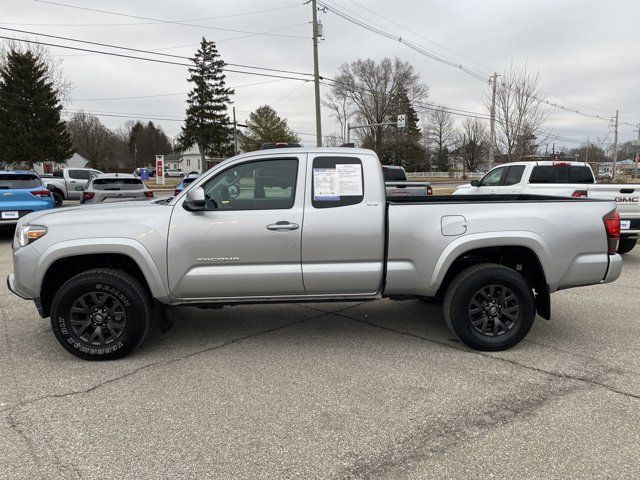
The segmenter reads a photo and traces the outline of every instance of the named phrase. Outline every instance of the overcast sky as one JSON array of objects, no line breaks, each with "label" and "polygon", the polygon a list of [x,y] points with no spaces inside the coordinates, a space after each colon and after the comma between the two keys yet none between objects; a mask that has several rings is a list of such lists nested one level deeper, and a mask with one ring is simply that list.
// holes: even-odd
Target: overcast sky
[{"label": "overcast sky", "polygon": [[[464,64],[488,78],[492,71],[500,72],[513,62],[539,72],[548,100],[585,113],[612,117],[618,107],[621,121],[636,124],[640,121],[640,54],[637,25],[640,14],[640,1],[562,0],[456,0],[395,0],[338,0],[326,2],[358,18],[416,43],[436,54]],[[186,56],[194,54],[201,36],[216,41],[225,62],[307,72],[312,72],[311,7],[295,0],[184,0],[179,2],[157,0],[107,1],[55,0],[65,4],[174,21],[188,21],[195,26],[159,23],[26,0],[0,0],[0,26],[119,45]],[[178,119],[183,117],[188,88],[186,67],[153,63],[51,48],[51,53],[60,57],[65,75],[73,84],[69,108],[144,119],[151,117]],[[411,62],[430,89],[430,101],[450,107],[482,112],[487,85],[464,73],[427,58],[397,42],[377,36],[328,12],[318,16],[324,27],[324,39],[319,48],[321,75],[333,76],[341,64],[363,57],[378,59],[396,56]],[[244,121],[252,110],[263,104],[272,104],[306,143],[313,144],[314,120],[313,83],[228,73],[228,85],[238,88],[233,98],[239,121]],[[613,138],[608,122],[550,108],[550,132],[573,139]],[[172,138],[179,133],[180,121],[156,120]],[[325,110],[323,114],[323,134],[337,132],[336,125]],[[620,141],[635,139],[634,126],[620,125]],[[128,118],[101,116],[102,121],[111,128],[123,124]],[[139,96],[160,95],[152,98],[96,100],[103,98]],[[269,32],[273,35],[251,35],[229,31]],[[2,36],[34,37],[3,30]],[[45,42],[75,44],[38,37]],[[102,47],[86,47],[114,51]]]}]

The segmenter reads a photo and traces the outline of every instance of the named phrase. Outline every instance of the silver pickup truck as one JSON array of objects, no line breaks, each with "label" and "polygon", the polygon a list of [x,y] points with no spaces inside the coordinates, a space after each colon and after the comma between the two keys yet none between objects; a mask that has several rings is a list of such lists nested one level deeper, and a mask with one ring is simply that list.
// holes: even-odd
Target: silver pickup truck
[{"label": "silver pickup truck", "polygon": [[527,335],[537,314],[550,318],[550,293],[562,289],[614,281],[621,274],[622,262],[616,251],[621,226],[614,202],[586,199],[538,197],[528,195],[424,196],[387,201],[381,166],[373,151],[348,148],[292,148],[252,152],[228,159],[194,181],[185,191],[169,199],[77,207],[27,215],[19,220],[13,245],[14,273],[7,278],[9,289],[22,298],[33,300],[43,318],[50,317],[54,334],[67,351],[85,359],[112,359],[124,356],[142,342],[154,311],[167,322],[172,306],[189,305],[207,308],[246,303],[324,301],[362,301],[390,297],[396,299],[442,299],[446,322],[455,335],[470,348],[499,351],[515,345]]},{"label": "silver pickup truck", "polygon": [[103,173],[98,170],[87,168],[65,168],[57,171],[50,175],[43,175],[42,179],[48,190],[50,190],[54,198],[56,207],[61,207],[64,200],[79,200],[82,196],[82,191],[92,177]]}]

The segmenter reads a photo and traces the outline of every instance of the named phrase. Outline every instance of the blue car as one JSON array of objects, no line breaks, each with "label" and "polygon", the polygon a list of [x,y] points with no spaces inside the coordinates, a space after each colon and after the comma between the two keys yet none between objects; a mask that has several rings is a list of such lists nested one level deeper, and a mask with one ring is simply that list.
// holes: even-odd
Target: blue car
[{"label": "blue car", "polygon": [[6,171],[0,171],[0,225],[7,224],[16,224],[18,219],[32,212],[55,208],[55,201],[50,191],[46,189],[41,179],[35,172],[24,170]]},{"label": "blue car", "polygon": [[176,196],[180,193],[189,185],[196,179],[201,175],[197,173],[188,173],[183,179],[179,185],[177,185],[174,192],[174,196]]}]

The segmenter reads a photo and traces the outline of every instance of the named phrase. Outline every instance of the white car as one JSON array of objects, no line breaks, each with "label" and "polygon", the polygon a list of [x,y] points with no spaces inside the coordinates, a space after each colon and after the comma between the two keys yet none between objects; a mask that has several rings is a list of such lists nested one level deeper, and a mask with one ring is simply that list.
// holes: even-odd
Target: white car
[{"label": "white car", "polygon": [[185,173],[178,169],[166,169],[165,172],[165,177],[184,177]]}]

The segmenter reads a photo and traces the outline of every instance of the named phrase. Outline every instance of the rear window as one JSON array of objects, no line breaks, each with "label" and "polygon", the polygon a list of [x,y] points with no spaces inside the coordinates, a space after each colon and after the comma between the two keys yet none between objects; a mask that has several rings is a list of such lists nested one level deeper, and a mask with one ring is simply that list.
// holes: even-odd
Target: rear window
[{"label": "rear window", "polygon": [[530,179],[530,183],[580,183],[589,184],[594,183],[594,178],[590,169],[586,166],[569,166],[565,165],[561,166],[544,165],[544,166],[534,166]]},{"label": "rear window", "polygon": [[406,174],[402,168],[387,168],[383,167],[383,175],[385,181],[406,181]]},{"label": "rear window", "polygon": [[0,189],[31,189],[41,187],[43,182],[35,175],[23,174],[0,174]]},{"label": "rear window", "polygon": [[92,185],[95,190],[140,190],[144,188],[143,182],[138,179],[117,179],[95,179],[92,184]]}]

